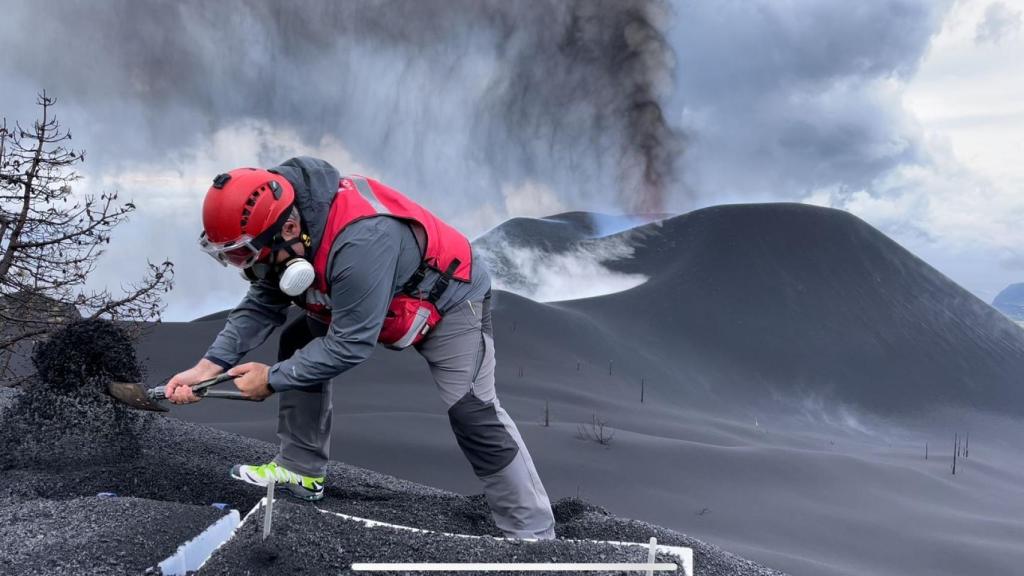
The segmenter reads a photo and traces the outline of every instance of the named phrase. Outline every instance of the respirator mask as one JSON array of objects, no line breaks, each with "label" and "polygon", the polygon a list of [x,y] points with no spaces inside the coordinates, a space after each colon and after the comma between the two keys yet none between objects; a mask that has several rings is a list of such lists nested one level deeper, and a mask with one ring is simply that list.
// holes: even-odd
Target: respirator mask
[{"label": "respirator mask", "polygon": [[288,240],[282,240],[273,242],[270,247],[270,258],[274,259],[278,251],[284,250],[290,256],[281,263],[257,262],[251,266],[242,270],[242,276],[251,282],[262,280],[272,283],[276,282],[280,290],[285,294],[291,297],[295,297],[304,293],[313,283],[315,279],[315,271],[313,265],[304,257],[296,253],[293,245],[301,244],[308,250],[311,243],[310,237],[303,233],[299,238]]}]

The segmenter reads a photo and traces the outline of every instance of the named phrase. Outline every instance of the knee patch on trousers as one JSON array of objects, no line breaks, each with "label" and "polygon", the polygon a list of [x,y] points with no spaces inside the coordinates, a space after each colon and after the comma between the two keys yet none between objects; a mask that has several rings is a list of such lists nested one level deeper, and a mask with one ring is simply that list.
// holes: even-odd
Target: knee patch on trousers
[{"label": "knee patch on trousers", "polygon": [[486,476],[500,471],[510,463],[518,453],[518,446],[498,417],[493,403],[484,402],[469,392],[449,408],[448,412],[451,425],[459,445],[478,477]]}]

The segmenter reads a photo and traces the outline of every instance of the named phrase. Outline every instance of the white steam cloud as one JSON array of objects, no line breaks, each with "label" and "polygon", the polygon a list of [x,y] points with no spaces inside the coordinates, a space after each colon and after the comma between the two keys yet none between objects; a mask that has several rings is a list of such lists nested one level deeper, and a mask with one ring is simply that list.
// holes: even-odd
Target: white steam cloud
[{"label": "white steam cloud", "polygon": [[477,254],[487,262],[491,272],[493,286],[541,302],[561,301],[595,297],[628,290],[646,282],[649,277],[639,274],[628,274],[616,272],[605,266],[607,262],[632,257],[634,249],[624,236],[585,240],[563,252],[551,251],[532,246],[516,245],[514,240],[498,231],[494,236],[488,235],[487,242],[476,246]]}]

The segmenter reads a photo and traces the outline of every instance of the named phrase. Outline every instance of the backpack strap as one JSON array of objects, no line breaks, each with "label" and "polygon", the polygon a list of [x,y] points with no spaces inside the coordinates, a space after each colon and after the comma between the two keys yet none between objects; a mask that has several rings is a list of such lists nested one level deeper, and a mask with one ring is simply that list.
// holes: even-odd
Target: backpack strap
[{"label": "backpack strap", "polygon": [[418,288],[423,281],[429,268],[428,264],[424,261],[421,261],[420,265],[411,277],[403,286],[401,292],[407,295],[414,296],[418,296],[419,294]]},{"label": "backpack strap", "polygon": [[441,275],[432,288],[426,300],[435,305],[447,288],[455,272],[458,268],[460,264],[460,259],[453,259],[449,266]]}]

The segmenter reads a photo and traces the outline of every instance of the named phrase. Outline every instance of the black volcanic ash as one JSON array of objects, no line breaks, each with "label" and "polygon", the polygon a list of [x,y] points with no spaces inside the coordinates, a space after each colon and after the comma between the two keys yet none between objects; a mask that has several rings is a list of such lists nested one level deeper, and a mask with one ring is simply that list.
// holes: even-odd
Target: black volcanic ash
[{"label": "black volcanic ash", "polygon": [[80,395],[103,391],[110,379],[132,382],[141,380],[142,373],[136,359],[134,347],[125,331],[111,322],[103,320],[83,320],[69,325],[56,333],[49,339],[39,344],[33,352],[33,363],[36,368],[40,384],[51,392],[61,394]]},{"label": "black volcanic ash", "polygon": [[117,464],[135,456],[139,446],[139,434],[143,433],[145,417],[106,395],[106,385],[111,380],[139,381],[143,373],[137,362],[131,340],[123,329],[106,320],[81,320],[54,333],[33,351],[33,361],[37,375],[3,414],[4,427],[0,431],[0,469],[19,467],[58,467],[69,465],[94,465]]}]

